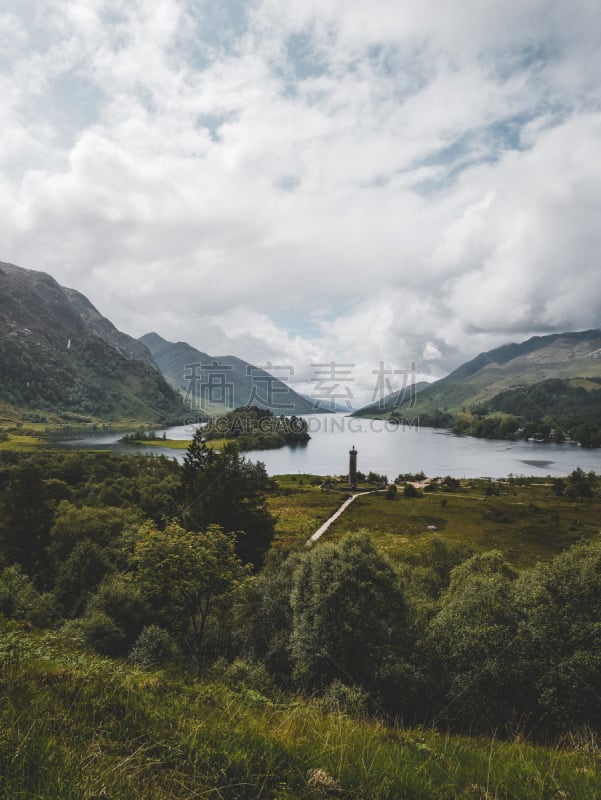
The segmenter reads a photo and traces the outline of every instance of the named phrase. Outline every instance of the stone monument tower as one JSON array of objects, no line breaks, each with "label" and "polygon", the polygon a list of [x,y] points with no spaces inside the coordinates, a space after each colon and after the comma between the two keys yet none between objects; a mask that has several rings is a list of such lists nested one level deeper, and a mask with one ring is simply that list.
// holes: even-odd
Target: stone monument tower
[{"label": "stone monument tower", "polygon": [[349,486],[354,487],[357,481],[357,452],[354,446],[349,452]]}]

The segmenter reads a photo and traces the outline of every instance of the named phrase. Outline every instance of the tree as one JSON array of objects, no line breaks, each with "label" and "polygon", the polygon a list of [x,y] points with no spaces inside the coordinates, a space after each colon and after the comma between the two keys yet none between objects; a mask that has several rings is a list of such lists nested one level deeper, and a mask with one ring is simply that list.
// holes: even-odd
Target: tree
[{"label": "tree", "polygon": [[123,634],[119,642],[118,655],[126,655],[134,644],[144,627],[151,624],[152,620],[151,610],[138,585],[120,575],[108,575],[98,587],[96,592],[89,598],[86,607],[86,615],[101,613],[109,617],[116,625]]},{"label": "tree", "polygon": [[18,563],[38,585],[46,585],[48,578],[45,551],[48,544],[53,515],[53,504],[48,495],[41,471],[37,466],[27,463],[14,468],[4,492],[2,514],[0,514],[0,541],[2,554],[8,564]]},{"label": "tree", "polygon": [[292,629],[292,610],[290,604],[290,591],[293,575],[304,554],[294,552],[283,558],[281,551],[271,550],[265,566],[260,573],[244,583],[236,594],[232,617],[232,634],[244,657],[264,664],[268,671],[282,681],[286,681],[290,678],[292,671],[290,648],[290,640]]},{"label": "tree", "polygon": [[408,687],[404,684],[409,636],[409,609],[403,584],[392,563],[377,551],[366,533],[348,534],[340,543],[320,545],[305,556],[294,573],[290,601],[292,612],[291,652],[296,680],[306,688],[325,687],[335,679],[364,686],[399,698]]},{"label": "tree", "polygon": [[183,615],[186,622],[184,636],[188,641],[194,658],[200,667],[202,659],[202,646],[207,623],[217,599],[229,593],[244,577],[245,571],[235,554],[233,538],[214,525],[209,526],[205,532],[188,531],[175,522],[169,522],[162,532],[151,523],[146,523],[140,527],[130,559],[133,570],[132,577],[152,604],[159,609],[166,609],[172,625]]},{"label": "tree", "polygon": [[210,524],[219,525],[224,531],[235,533],[236,553],[244,563],[250,563],[257,568],[261,565],[273,538],[275,526],[275,520],[266,507],[264,492],[269,487],[269,479],[262,463],[253,463],[241,456],[235,444],[227,444],[221,452],[209,449],[202,440],[202,429],[195,434],[184,459],[181,490],[183,523],[189,530],[204,531]]},{"label": "tree", "polygon": [[110,553],[111,557],[116,558],[119,554],[120,539],[126,531],[136,530],[142,519],[142,515],[137,509],[129,508],[87,506],[79,507],[67,501],[61,501],[57,507],[50,533],[50,542],[47,550],[48,558],[54,565],[59,566],[66,560],[72,551],[82,540],[87,539]]},{"label": "tree", "polygon": [[473,556],[452,570],[449,589],[442,596],[440,610],[432,621],[426,638],[425,653],[430,659],[429,678],[432,682],[431,693],[441,692],[438,701],[444,705],[447,719],[462,725],[494,728],[507,719],[515,702],[520,677],[516,672],[519,648],[515,645],[518,615],[513,602],[513,583],[517,574],[497,550]]},{"label": "tree", "polygon": [[98,586],[102,580],[112,569],[112,565],[108,555],[99,545],[85,538],[78,543],[58,569],[55,583],[54,594],[67,616],[74,617],[81,613],[90,595]]},{"label": "tree", "polygon": [[601,649],[600,643],[601,613],[601,543],[596,541],[574,546],[554,558],[551,562],[539,565],[524,573],[516,583],[516,602],[521,614],[520,649],[528,666],[526,674],[532,695],[532,710],[544,719],[548,731],[554,736],[580,725],[589,725],[596,729],[601,727]]}]

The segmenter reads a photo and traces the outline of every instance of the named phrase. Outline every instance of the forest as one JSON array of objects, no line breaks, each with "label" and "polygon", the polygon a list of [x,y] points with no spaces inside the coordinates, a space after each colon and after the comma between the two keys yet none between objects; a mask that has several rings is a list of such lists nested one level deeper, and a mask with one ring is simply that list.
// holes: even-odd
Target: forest
[{"label": "forest", "polygon": [[[393,562],[364,529],[308,549],[304,546],[271,547],[278,523],[267,503],[283,491],[261,466],[244,459],[232,443],[213,451],[197,436],[191,443],[183,466],[165,457],[122,456],[100,453],[39,451],[33,454],[2,452],[0,463],[1,545],[0,610],[5,617],[37,628],[54,630],[97,653],[147,666],[169,666],[193,677],[214,665],[242,661],[260,667],[281,689],[336,697],[389,720],[443,726],[458,732],[500,732],[517,725],[534,740],[549,741],[586,726],[597,732],[601,726],[601,650],[598,643],[601,614],[601,542],[595,536],[527,568],[517,568],[498,550],[476,550],[432,536],[426,549],[408,563]],[[599,478],[579,471],[552,486],[554,495],[565,494],[565,503],[591,502],[599,493]]]}]

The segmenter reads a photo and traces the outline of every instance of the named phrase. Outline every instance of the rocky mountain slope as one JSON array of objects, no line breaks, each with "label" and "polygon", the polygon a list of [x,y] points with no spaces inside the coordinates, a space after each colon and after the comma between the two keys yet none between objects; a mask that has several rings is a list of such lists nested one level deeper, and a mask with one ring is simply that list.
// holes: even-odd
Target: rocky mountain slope
[{"label": "rocky mountain slope", "polygon": [[528,386],[552,379],[567,379],[579,377],[601,377],[601,329],[588,331],[560,333],[539,337],[533,337],[525,342],[509,344],[480,354],[445,377],[432,383],[421,391],[412,404],[407,401],[395,406],[388,405],[382,409],[372,406],[365,407],[356,412],[356,416],[387,416],[396,411],[410,410],[416,414],[430,414],[436,411],[452,413],[470,409],[491,399],[503,391]]},{"label": "rocky mountain slope", "polygon": [[300,395],[284,382],[264,370],[234,356],[212,356],[195,348],[184,342],[169,342],[154,332],[142,336],[139,341],[148,348],[164,376],[188,398],[193,401],[193,408],[209,414],[223,413],[233,408],[250,405],[268,408],[277,414],[305,414],[316,413],[315,401]]},{"label": "rocky mountain slope", "polygon": [[154,363],[150,354],[138,341],[119,331],[79,292],[62,287],[48,274],[0,262],[0,401],[14,408],[74,413],[107,419],[130,418],[158,421],[182,418],[185,412],[181,399],[165,380]]}]

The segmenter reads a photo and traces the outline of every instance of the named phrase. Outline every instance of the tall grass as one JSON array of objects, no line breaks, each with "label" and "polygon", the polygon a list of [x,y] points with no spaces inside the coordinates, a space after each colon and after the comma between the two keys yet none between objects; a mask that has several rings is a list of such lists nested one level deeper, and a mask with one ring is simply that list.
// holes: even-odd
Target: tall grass
[{"label": "tall grass", "polygon": [[373,800],[435,800],[501,798],[525,800],[594,800],[601,797],[601,757],[594,751],[543,748],[524,743],[450,736],[435,731],[394,729],[376,721],[351,718],[341,712],[325,712],[318,702],[289,695],[266,696],[251,688],[233,689],[217,681],[189,682],[164,672],[146,672],[74,649],[55,635],[22,631],[15,625],[0,622],[0,797],[33,800],[155,800],[203,798],[239,800],[339,797]]}]

